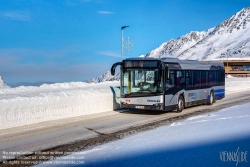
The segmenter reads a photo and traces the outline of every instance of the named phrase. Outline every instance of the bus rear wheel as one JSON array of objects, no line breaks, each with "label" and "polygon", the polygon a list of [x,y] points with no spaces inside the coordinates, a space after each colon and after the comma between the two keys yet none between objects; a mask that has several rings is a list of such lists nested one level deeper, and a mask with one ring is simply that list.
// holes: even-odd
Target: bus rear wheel
[{"label": "bus rear wheel", "polygon": [[177,112],[179,113],[182,112],[183,108],[184,110],[184,103],[185,105],[183,96],[179,96],[177,108]]},{"label": "bus rear wheel", "polygon": [[210,93],[209,104],[208,102],[209,105],[213,105],[214,101],[214,92],[212,90]]}]

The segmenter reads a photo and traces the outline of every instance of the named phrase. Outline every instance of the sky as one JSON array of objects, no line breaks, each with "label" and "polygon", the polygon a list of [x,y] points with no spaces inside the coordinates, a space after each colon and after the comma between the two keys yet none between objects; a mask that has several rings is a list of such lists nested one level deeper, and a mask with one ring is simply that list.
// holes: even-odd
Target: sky
[{"label": "sky", "polygon": [[8,85],[15,86],[24,84],[29,85],[54,82],[66,82],[85,81],[101,75],[110,69],[113,63],[121,61],[121,26],[130,26],[122,31],[126,40],[128,36],[133,42],[133,49],[129,52],[124,53],[124,58],[135,57],[148,53],[163,43],[171,39],[175,39],[192,31],[202,31],[214,27],[240,10],[245,7],[250,7],[250,0],[211,0],[207,1],[193,0],[118,0],[20,0],[0,0],[0,74]]}]

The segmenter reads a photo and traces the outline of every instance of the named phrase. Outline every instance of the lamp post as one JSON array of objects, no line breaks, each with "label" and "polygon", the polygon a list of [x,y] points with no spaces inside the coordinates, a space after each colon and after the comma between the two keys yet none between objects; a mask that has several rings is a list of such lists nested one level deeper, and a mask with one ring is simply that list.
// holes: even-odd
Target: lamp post
[{"label": "lamp post", "polygon": [[122,26],[121,29],[121,44],[122,44],[121,48],[122,46],[121,51],[121,58],[123,61],[123,55],[124,47],[124,43],[123,30],[124,29],[130,26]]},{"label": "lamp post", "polygon": [[227,52],[226,56],[227,54],[227,78],[228,76],[229,67],[228,64],[228,54],[230,53],[231,56],[230,50],[231,52],[231,49],[228,49]]}]

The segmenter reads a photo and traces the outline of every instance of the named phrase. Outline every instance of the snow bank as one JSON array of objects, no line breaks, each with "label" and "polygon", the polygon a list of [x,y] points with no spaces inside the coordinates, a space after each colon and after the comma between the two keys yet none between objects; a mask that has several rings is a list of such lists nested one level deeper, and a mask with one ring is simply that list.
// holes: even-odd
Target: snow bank
[{"label": "snow bank", "polygon": [[0,129],[8,128],[30,124],[46,121],[85,115],[113,110],[118,100],[115,97],[116,91],[120,90],[114,87],[119,85],[119,82],[116,81],[112,82],[107,82],[96,84],[90,84],[83,82],[63,83],[49,84],[45,84],[39,87],[30,86],[26,87],[23,86],[15,88],[7,89],[0,89]]},{"label": "snow bank", "polygon": [[[41,122],[71,117],[79,116],[108,111],[111,111],[119,107],[119,81],[107,81],[109,82],[95,83],[76,82],[68,83],[44,84],[39,87],[31,86],[23,86],[15,88],[0,89],[0,129],[4,129],[19,126]],[[228,94],[241,91],[250,90],[250,78],[236,78],[232,77],[230,78],[226,78],[226,94]]]},{"label": "snow bank", "polygon": [[225,88],[226,90],[226,94],[228,94],[242,91],[249,90],[250,90],[250,78],[238,78],[234,77],[230,76],[232,77],[228,76],[230,77],[226,78]]}]

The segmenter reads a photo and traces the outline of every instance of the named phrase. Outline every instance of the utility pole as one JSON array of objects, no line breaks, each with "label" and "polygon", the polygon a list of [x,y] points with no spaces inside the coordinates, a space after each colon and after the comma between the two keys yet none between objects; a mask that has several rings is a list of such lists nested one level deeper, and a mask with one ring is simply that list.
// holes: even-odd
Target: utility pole
[{"label": "utility pole", "polygon": [[229,53],[231,57],[231,49],[228,49],[227,52],[226,56],[227,54],[227,77],[228,75],[229,68],[228,63],[228,55]]},{"label": "utility pole", "polygon": [[121,46],[122,44],[121,48],[122,46],[121,51],[121,59],[123,60],[124,44],[124,40],[123,33],[123,29],[127,28],[128,27],[130,26],[122,26],[121,29]]}]

